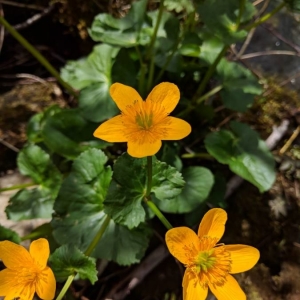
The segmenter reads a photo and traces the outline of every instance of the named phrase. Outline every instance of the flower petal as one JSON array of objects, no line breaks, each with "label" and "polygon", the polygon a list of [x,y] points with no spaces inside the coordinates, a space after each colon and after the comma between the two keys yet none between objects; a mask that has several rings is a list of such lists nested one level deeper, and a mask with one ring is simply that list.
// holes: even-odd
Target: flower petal
[{"label": "flower petal", "polygon": [[5,296],[4,300],[5,299],[8,300],[17,299],[32,300],[34,296],[35,290],[33,285],[27,284],[22,281],[18,282],[19,274],[17,271],[15,271],[8,269],[6,269],[0,272],[0,296]]},{"label": "flower petal", "polygon": [[199,239],[194,231],[187,227],[179,227],[168,230],[165,237],[166,243],[170,253],[182,263],[187,265],[190,257],[198,254],[199,248]]},{"label": "flower petal", "polygon": [[21,246],[9,241],[4,241],[0,242],[0,258],[3,262],[6,267],[13,270],[19,270],[20,267],[25,266],[32,266],[33,262],[32,258],[27,250],[22,246]]},{"label": "flower petal", "polygon": [[150,142],[148,141],[144,141],[143,143],[139,142],[136,143],[132,141],[128,141],[128,148],[127,150],[129,155],[133,157],[140,158],[154,155],[158,152],[161,147],[162,143],[160,140],[155,140]]},{"label": "flower petal", "polygon": [[129,86],[121,84],[122,83],[114,83],[110,88],[110,94],[116,104],[121,111],[125,110],[128,105],[132,105],[135,101],[143,101],[141,97],[135,89]]},{"label": "flower petal", "polygon": [[218,208],[213,208],[215,209],[210,209],[204,216],[199,226],[198,232],[198,236],[201,237],[206,235],[209,236],[213,238],[217,238],[217,241],[219,241],[223,235],[225,230],[225,224],[227,220],[227,214],[225,210]]},{"label": "flower petal", "polygon": [[184,138],[191,133],[191,128],[190,124],[183,120],[178,118],[172,117],[167,117],[168,121],[168,125],[163,125],[163,129],[166,130],[166,134],[162,137],[162,140],[179,140]]},{"label": "flower petal", "polygon": [[156,103],[160,103],[165,109],[167,113],[169,113],[173,111],[177,105],[179,101],[180,97],[180,92],[177,86],[174,84],[167,82],[163,82],[154,87],[148,96],[146,100],[146,102],[152,101],[152,102]]},{"label": "flower petal", "polygon": [[225,284],[222,286],[213,285],[209,284],[209,288],[210,288],[212,292],[218,300],[230,300],[234,299],[235,300],[246,300],[246,296],[242,289],[240,287],[238,283],[231,275],[227,275]]},{"label": "flower petal", "polygon": [[260,256],[260,255],[259,251],[255,248],[250,246],[237,244],[238,245],[226,245],[224,246],[226,250],[230,252],[232,262],[231,267],[230,273],[234,274],[237,273],[244,272],[252,268],[257,262]]},{"label": "flower petal", "polygon": [[0,297],[3,296],[5,296],[15,289],[15,283],[18,277],[18,272],[14,270],[6,269],[5,269],[0,272]]},{"label": "flower petal", "polygon": [[122,115],[118,115],[106,121],[99,126],[95,131],[93,135],[97,138],[104,140],[108,142],[124,142],[128,141],[124,133],[124,126],[122,122]]},{"label": "flower petal", "polygon": [[43,269],[46,267],[50,252],[49,245],[48,241],[45,239],[43,237],[32,242],[29,249],[29,252],[33,259],[36,263],[38,265]]},{"label": "flower petal", "polygon": [[49,267],[46,267],[39,276],[39,280],[36,284],[36,291],[39,297],[44,300],[51,300],[54,298],[55,294],[56,287],[56,283],[54,275],[52,271]]},{"label": "flower petal", "polygon": [[195,274],[186,270],[184,276],[182,284],[183,288],[183,300],[205,300],[207,296],[208,292],[208,287],[204,288],[199,284],[198,279],[195,275]]}]

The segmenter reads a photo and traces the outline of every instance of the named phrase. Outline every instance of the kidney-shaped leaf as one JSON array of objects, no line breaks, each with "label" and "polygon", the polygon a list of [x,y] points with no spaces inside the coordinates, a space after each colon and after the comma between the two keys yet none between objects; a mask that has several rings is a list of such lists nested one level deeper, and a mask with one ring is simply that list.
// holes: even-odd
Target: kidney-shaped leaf
[{"label": "kidney-shaped leaf", "polygon": [[214,183],[214,179],[213,175],[209,169],[202,167],[190,167],[183,170],[182,174],[185,181],[185,185],[182,191],[175,199],[167,201],[157,201],[159,208],[165,212],[174,213],[187,213],[193,210],[207,198],[209,194]]},{"label": "kidney-shaped leaf", "polygon": [[258,134],[247,125],[239,122],[231,122],[231,127],[233,132],[223,130],[209,134],[205,140],[205,144],[207,151],[221,163],[228,164],[231,170],[235,173],[253,184],[262,192],[270,189],[275,180],[276,173],[275,172],[275,162],[273,157],[266,145],[264,141],[259,138]]}]

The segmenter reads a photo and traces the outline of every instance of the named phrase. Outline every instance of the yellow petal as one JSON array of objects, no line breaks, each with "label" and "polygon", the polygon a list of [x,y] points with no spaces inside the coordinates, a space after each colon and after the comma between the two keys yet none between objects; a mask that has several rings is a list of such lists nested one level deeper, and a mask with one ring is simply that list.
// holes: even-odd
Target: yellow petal
[{"label": "yellow petal", "polygon": [[208,292],[208,287],[204,288],[199,284],[198,279],[193,273],[187,270],[186,269],[184,276],[182,284],[183,288],[183,300],[205,300],[207,296]]},{"label": "yellow petal", "polygon": [[118,115],[107,121],[101,124],[95,131],[93,135],[97,138],[104,140],[108,142],[124,142],[128,141],[124,134],[124,126],[122,122],[122,116]]},{"label": "yellow petal", "polygon": [[148,141],[144,141],[143,143],[139,142],[137,143],[130,141],[128,141],[128,148],[127,150],[129,155],[133,157],[140,158],[148,156],[152,156],[156,154],[159,150],[161,148],[162,142],[159,140],[155,140],[150,142]]},{"label": "yellow petal", "polygon": [[218,300],[246,300],[246,296],[245,294],[240,287],[237,281],[230,275],[229,275],[227,276],[226,277],[226,281],[224,285],[222,286],[213,285],[209,284],[209,288],[210,288],[212,292]]},{"label": "yellow petal", "polygon": [[40,266],[41,268],[42,269],[46,267],[50,252],[49,245],[48,241],[45,239],[43,237],[32,242],[30,246],[29,252],[32,257],[36,263],[36,264]]},{"label": "yellow petal", "polygon": [[129,86],[124,85],[120,83],[114,83],[110,88],[110,94],[116,104],[121,111],[125,110],[128,105],[132,105],[135,101],[143,101],[141,97],[136,90]]},{"label": "yellow petal", "polygon": [[56,283],[54,275],[52,271],[49,267],[46,267],[43,271],[39,276],[40,277],[36,284],[36,291],[39,297],[44,300],[51,300],[54,298],[55,294],[56,287]]},{"label": "yellow petal", "polygon": [[6,269],[5,269],[0,272],[0,296],[5,296],[13,290],[14,290],[15,286],[15,283],[18,278],[18,272],[14,270]]},{"label": "yellow petal", "polygon": [[179,140],[184,138],[188,135],[189,135],[191,131],[191,127],[190,124],[183,120],[178,118],[172,117],[167,117],[168,121],[168,125],[162,125],[164,130],[166,130],[166,134],[162,137],[162,140]]},{"label": "yellow petal", "polygon": [[213,208],[215,209],[210,209],[204,216],[199,226],[198,232],[198,236],[201,237],[206,235],[215,238],[219,241],[223,235],[225,230],[225,224],[227,220],[227,214],[224,209],[217,208]]},{"label": "yellow petal", "polygon": [[168,230],[165,237],[166,243],[170,253],[182,263],[187,264],[191,256],[197,256],[199,249],[199,239],[194,231],[187,227],[179,227]]},{"label": "yellow petal", "polygon": [[230,252],[232,264],[231,263],[231,268],[230,273],[234,274],[237,273],[244,272],[252,268],[257,262],[260,256],[260,255],[259,251],[255,248],[250,246],[236,244],[238,245],[226,245],[224,246],[226,250]]},{"label": "yellow petal", "polygon": [[146,102],[147,102],[151,101],[155,103],[159,103],[165,108],[166,112],[170,113],[174,110],[178,103],[180,98],[180,92],[177,86],[174,84],[167,82],[163,82],[154,87],[148,96],[146,100]]},{"label": "yellow petal", "polygon": [[[16,283],[18,279],[18,277],[16,277],[11,288],[7,288],[6,290],[2,290],[2,288],[0,288],[0,294],[2,297],[3,293],[1,292],[5,292],[5,300],[11,300],[15,299],[26,300],[32,300],[35,292],[34,285],[26,284],[25,285],[21,283]],[[2,287],[1,282],[2,284],[2,279],[1,277],[0,286]],[[1,274],[3,271],[0,272]],[[7,274],[8,273],[4,274],[7,275]]]},{"label": "yellow petal", "polygon": [[1,242],[0,243],[0,258],[3,262],[5,266],[13,270],[18,270],[20,267],[25,266],[30,266],[34,263],[28,251],[23,247],[9,241],[3,241]]}]

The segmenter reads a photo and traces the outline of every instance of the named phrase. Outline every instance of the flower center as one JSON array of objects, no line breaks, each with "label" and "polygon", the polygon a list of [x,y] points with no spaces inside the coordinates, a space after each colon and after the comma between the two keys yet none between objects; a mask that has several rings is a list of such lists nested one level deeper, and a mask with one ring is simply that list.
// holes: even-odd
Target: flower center
[{"label": "flower center", "polygon": [[151,111],[149,114],[145,113],[142,111],[138,112],[137,113],[135,119],[136,122],[140,128],[146,130],[150,129],[153,123],[153,114]]},{"label": "flower center", "polygon": [[34,268],[28,268],[22,267],[24,268],[21,268],[17,279],[18,283],[29,284],[35,283],[38,277],[39,272],[38,270],[34,270]]},{"label": "flower center", "polygon": [[187,265],[187,269],[194,273],[198,278],[200,285],[207,287],[208,283],[219,286],[223,285],[226,281],[226,277],[230,271],[231,267],[231,261],[230,254],[222,244],[216,246],[216,239],[207,236],[203,236],[199,241],[199,249],[196,255],[191,258],[191,262]]}]

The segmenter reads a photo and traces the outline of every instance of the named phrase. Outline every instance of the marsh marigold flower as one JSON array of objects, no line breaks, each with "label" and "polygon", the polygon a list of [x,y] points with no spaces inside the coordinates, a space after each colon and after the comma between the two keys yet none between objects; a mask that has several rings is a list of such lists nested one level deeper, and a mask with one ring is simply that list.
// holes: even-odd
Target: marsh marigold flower
[{"label": "marsh marigold flower", "polygon": [[5,296],[4,300],[10,300],[14,299],[23,300],[32,300],[35,292],[41,299],[48,300],[52,300],[55,295],[56,284],[53,272],[47,265],[47,261],[50,253],[48,241],[42,238],[32,242],[30,246],[29,252],[23,247],[9,241],[4,241],[0,242],[0,258],[7,268],[0,272],[0,296]]},{"label": "marsh marigold flower", "polygon": [[245,300],[246,296],[235,279],[231,274],[243,272],[252,268],[257,262],[260,256],[259,252],[256,248],[245,245],[230,245],[218,244],[225,230],[225,225],[227,218],[227,213],[222,209],[216,208],[208,211],[203,218],[198,229],[198,235],[189,228],[183,227],[173,228],[166,233],[166,242],[170,253],[186,266],[186,269],[182,283],[183,287],[183,300],[202,300],[206,299],[209,287],[218,300]]},{"label": "marsh marigold flower", "polygon": [[191,131],[191,127],[186,121],[173,117],[168,116],[175,108],[180,98],[180,94],[179,90],[175,84],[165,82],[155,86],[144,102],[136,90],[131,87],[118,83],[113,84],[110,89],[110,95],[122,113],[116,116],[100,125],[94,132],[94,136],[108,142],[128,142],[128,154],[138,158],[155,155],[162,146],[162,140],[179,140],[187,136]]}]

